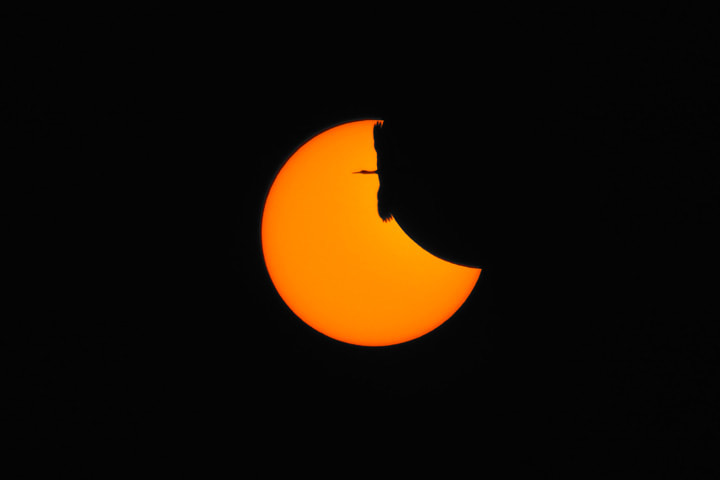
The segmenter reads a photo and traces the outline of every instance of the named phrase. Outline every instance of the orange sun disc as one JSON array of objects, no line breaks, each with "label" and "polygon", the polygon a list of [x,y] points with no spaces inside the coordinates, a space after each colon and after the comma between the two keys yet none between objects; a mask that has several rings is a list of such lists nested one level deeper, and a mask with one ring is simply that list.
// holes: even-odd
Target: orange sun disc
[{"label": "orange sun disc", "polygon": [[377,193],[379,182],[377,175],[355,175],[351,172],[375,169],[376,161],[373,139],[373,127],[377,120],[363,120],[341,124],[319,134],[300,147],[287,161],[277,175],[268,193],[263,211],[261,231],[263,253],[269,275],[281,298],[300,319],[316,330],[338,341],[365,346],[383,346],[407,342],[430,332],[446,321],[460,308],[472,291],[480,275],[480,269],[453,264],[432,255],[413,242],[393,220],[384,223],[377,213]]}]

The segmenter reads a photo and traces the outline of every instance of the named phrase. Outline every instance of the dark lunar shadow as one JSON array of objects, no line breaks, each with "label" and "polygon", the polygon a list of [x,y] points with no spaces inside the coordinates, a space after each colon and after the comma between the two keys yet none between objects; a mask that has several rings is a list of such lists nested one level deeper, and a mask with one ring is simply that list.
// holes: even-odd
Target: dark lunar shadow
[{"label": "dark lunar shadow", "polygon": [[[581,418],[626,425],[646,401],[660,410],[708,387],[706,377],[690,382],[699,372],[696,368],[658,369],[657,364],[688,365],[690,357],[709,357],[712,342],[684,342],[691,329],[717,339],[717,324],[706,319],[716,308],[711,291],[718,286],[713,271],[718,265],[719,146],[717,136],[720,114],[717,92],[702,86],[717,75],[709,58],[694,58],[691,69],[670,36],[663,44],[645,28],[641,35],[631,23],[612,32],[613,43],[624,47],[611,50],[601,39],[582,35],[582,25],[535,38],[520,45],[503,44],[502,56],[485,55],[475,62],[466,57],[431,75],[383,75],[391,108],[374,133],[379,175],[378,210],[382,218],[392,217],[412,239],[428,251],[451,262],[482,267],[481,287],[492,294],[484,297],[503,320],[496,333],[504,345],[507,364],[514,365],[519,389],[556,413],[564,401],[576,413],[588,408],[608,409],[596,417],[584,413]],[[636,382],[650,382],[652,393],[629,394]],[[685,391],[670,391],[674,382],[682,383]]]}]

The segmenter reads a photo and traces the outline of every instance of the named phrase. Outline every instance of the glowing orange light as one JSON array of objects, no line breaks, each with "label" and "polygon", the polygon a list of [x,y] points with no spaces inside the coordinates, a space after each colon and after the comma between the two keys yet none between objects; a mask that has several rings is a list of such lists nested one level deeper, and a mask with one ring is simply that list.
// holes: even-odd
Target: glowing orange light
[{"label": "glowing orange light", "polygon": [[272,281],[280,295],[293,312],[311,327],[332,338],[352,344],[371,346],[391,345],[412,340],[433,330],[453,315],[470,294],[480,275],[480,270],[449,263],[430,254],[413,242],[394,220],[384,224],[378,215],[376,199],[379,181],[376,175],[354,175],[355,170],[375,170],[376,161],[372,130],[376,120],[363,120],[340,125],[318,134],[295,152],[277,175],[267,197],[262,218],[262,245],[266,265]]}]

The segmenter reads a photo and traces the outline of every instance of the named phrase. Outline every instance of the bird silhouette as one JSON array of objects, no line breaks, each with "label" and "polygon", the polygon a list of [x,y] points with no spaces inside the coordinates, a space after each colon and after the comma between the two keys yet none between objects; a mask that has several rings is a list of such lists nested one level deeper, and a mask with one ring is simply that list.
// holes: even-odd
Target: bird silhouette
[{"label": "bird silhouette", "polygon": [[377,153],[377,169],[372,171],[362,170],[352,173],[359,174],[377,174],[380,182],[377,197],[377,203],[378,213],[383,222],[387,222],[393,219],[393,213],[397,183],[396,179],[401,176],[399,170],[401,165],[394,159],[387,160],[392,155],[390,141],[384,133],[382,123],[378,121],[373,127],[374,146]]}]

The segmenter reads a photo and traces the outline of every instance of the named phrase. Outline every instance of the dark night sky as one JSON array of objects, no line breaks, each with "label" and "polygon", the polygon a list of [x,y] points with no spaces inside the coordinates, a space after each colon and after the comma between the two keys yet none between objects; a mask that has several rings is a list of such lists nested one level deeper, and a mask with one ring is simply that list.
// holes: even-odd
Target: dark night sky
[{"label": "dark night sky", "polygon": [[[439,37],[424,19],[374,21],[376,11],[363,23],[336,29],[256,18],[249,14],[204,22],[191,18],[136,21],[104,20],[88,25],[41,17],[4,20],[3,43],[10,54],[3,86],[3,143],[10,146],[3,168],[11,246],[6,249],[12,280],[7,293],[19,303],[4,339],[14,407],[9,410],[28,438],[62,438],[68,449],[113,441],[161,450],[213,451],[235,464],[243,442],[251,442],[251,458],[267,452],[282,456],[313,444],[316,454],[369,464],[409,445],[415,452],[410,463],[475,466],[478,472],[499,468],[529,472],[555,472],[569,465],[593,472],[610,472],[624,464],[639,471],[712,472],[699,448],[692,458],[668,454],[690,439],[707,444],[718,435],[716,281],[698,281],[718,263],[709,235],[718,218],[717,166],[701,164],[705,175],[681,171],[670,186],[684,202],[670,221],[666,266],[637,276],[644,305],[601,307],[602,312],[620,312],[608,323],[582,322],[588,311],[579,310],[572,328],[537,326],[553,315],[525,304],[523,286],[493,283],[484,273],[463,309],[433,333],[399,347],[367,348],[345,345],[313,331],[293,315],[277,295],[264,268],[258,232],[264,196],[282,162],[309,137],[333,124],[359,118],[383,118],[411,99],[415,111],[453,113],[456,120],[475,118],[484,98],[496,98],[491,69],[513,68],[517,51],[530,51],[553,79],[573,79],[579,70],[592,73],[590,88],[583,89],[532,78],[540,72],[519,71],[515,83],[545,98],[540,105],[558,105],[599,127],[606,118],[625,119],[620,133],[635,132],[681,110],[693,127],[670,121],[667,134],[706,146],[697,150],[718,153],[718,69],[708,21],[697,23],[688,12],[670,12],[650,20],[635,12],[604,12],[603,16],[543,14],[439,20],[431,25],[454,24],[453,35]],[[545,63],[536,40],[549,37],[568,48]],[[655,454],[640,454],[638,445],[658,444]],[[644,229],[644,222],[628,214],[630,228]],[[703,238],[697,242],[676,233],[679,228]],[[635,83],[632,94],[617,85]],[[436,108],[449,98],[453,108]]]}]

